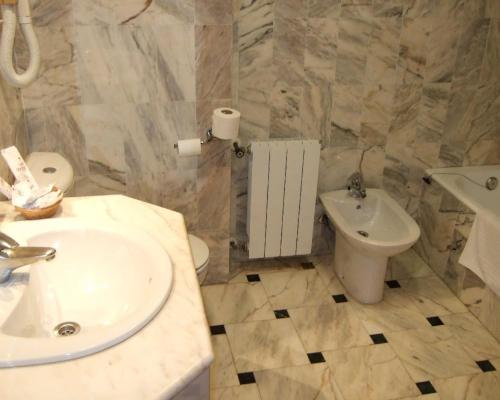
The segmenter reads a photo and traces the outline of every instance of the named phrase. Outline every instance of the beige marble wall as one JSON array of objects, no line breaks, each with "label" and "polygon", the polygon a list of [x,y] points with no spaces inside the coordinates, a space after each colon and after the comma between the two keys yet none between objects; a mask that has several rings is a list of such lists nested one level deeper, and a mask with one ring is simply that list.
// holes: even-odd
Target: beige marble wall
[{"label": "beige marble wall", "polygon": [[[16,145],[22,154],[26,154],[27,142],[26,131],[24,122],[20,91],[8,85],[3,78],[0,77],[0,149],[10,146]],[[1,158],[0,163],[0,176],[7,181],[13,178],[6,163]],[[4,198],[0,193],[0,199]]]},{"label": "beige marble wall", "polygon": [[[500,162],[500,78],[498,65],[500,50],[500,23],[499,2],[495,0],[261,0],[251,1],[235,0],[235,53],[233,87],[234,104],[242,111],[241,137],[247,141],[272,138],[296,138],[319,139],[322,143],[319,192],[344,188],[348,175],[361,168],[368,186],[385,188],[410,214],[417,218],[422,177],[426,168],[453,165],[477,165]],[[233,237],[245,241],[246,165],[233,165]],[[317,224],[316,251],[324,250],[324,229]]]},{"label": "beige marble wall", "polygon": [[229,254],[229,215],[230,151],[224,144],[215,142],[205,147],[200,157],[178,158],[173,146],[178,140],[201,136],[210,125],[210,115],[213,108],[220,105],[231,105],[232,3],[226,0],[130,0],[43,0],[34,10],[34,20],[42,51],[42,68],[40,77],[34,84],[22,91],[31,151],[57,151],[69,159],[77,173],[75,195],[90,195],[120,193],[184,213],[189,230],[206,240],[211,248],[211,263],[207,281],[225,280],[228,272]]}]

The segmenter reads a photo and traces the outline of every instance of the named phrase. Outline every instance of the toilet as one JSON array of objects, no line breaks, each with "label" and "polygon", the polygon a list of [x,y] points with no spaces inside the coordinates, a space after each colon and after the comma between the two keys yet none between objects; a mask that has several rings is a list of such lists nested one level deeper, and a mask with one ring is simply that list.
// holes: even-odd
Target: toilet
[{"label": "toilet", "polygon": [[319,196],[329,219],[334,225],[336,229],[334,264],[335,272],[351,296],[359,302],[367,304],[377,303],[383,299],[383,294],[388,258],[409,249],[418,239],[420,235],[420,230],[417,224],[405,210],[383,190],[377,189],[367,189],[365,198],[353,198],[347,190],[341,190],[324,193]]},{"label": "toilet", "polygon": [[190,234],[189,233],[188,237],[198,278],[201,285],[206,277],[208,271],[209,257],[209,249],[205,242],[201,239],[194,235]]},{"label": "toilet", "polygon": [[57,153],[49,152],[34,152],[29,154],[26,160],[26,164],[31,171],[37,183],[41,186],[45,186],[52,184],[62,190],[65,196],[69,196],[73,187],[74,179],[74,172],[72,166],[64,157]]},{"label": "toilet", "polygon": [[[33,152],[27,157],[26,162],[35,179],[40,186],[45,186],[53,184],[62,190],[66,196],[70,195],[73,187],[74,179],[74,172],[72,166],[64,157],[57,153],[49,152]],[[196,236],[189,234],[188,236],[194,262],[195,262],[196,271],[200,285],[204,280],[208,272],[209,254],[209,249],[205,242]]]}]

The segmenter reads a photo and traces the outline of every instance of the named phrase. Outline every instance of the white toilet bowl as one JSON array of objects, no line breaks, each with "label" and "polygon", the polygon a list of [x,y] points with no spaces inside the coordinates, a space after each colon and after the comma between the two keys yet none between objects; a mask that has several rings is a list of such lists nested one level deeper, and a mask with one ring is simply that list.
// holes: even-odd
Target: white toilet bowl
[{"label": "white toilet bowl", "polygon": [[208,271],[209,257],[209,249],[205,242],[201,239],[196,236],[189,234],[188,237],[198,278],[201,285],[206,277]]},{"label": "white toilet bowl", "polygon": [[53,184],[63,191],[66,196],[70,195],[73,186],[74,176],[74,172],[72,166],[64,157],[57,153],[49,152],[34,152],[29,154],[26,160],[26,164],[32,173],[35,179],[40,186],[46,186],[50,184]]},{"label": "white toilet bowl", "polygon": [[349,293],[359,302],[368,304],[382,301],[388,257],[401,253],[411,247],[418,239],[420,235],[420,229],[414,220],[384,190],[374,189],[367,189],[367,196],[363,199],[353,198],[346,189],[321,194],[320,199],[330,220],[336,228],[336,239],[334,261],[334,268],[337,275],[341,280]]}]

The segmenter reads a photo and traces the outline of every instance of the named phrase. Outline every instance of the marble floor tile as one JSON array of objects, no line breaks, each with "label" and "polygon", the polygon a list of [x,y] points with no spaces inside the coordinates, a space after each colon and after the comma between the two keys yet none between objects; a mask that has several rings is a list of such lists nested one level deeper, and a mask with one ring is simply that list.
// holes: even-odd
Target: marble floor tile
[{"label": "marble floor tile", "polygon": [[210,367],[210,387],[213,389],[222,387],[235,386],[239,385],[239,383],[235,367],[233,362],[232,355],[226,335],[215,335],[211,337],[214,354],[214,360]]},{"label": "marble floor tile", "polygon": [[284,271],[271,274],[262,274],[261,279],[270,302],[275,309],[282,309],[303,306],[325,304],[333,301],[329,295],[318,274],[314,269],[310,270]]},{"label": "marble floor tile", "polygon": [[261,371],[255,373],[256,380],[258,385],[262,400],[290,399],[311,400],[338,400],[343,398],[333,378],[331,371],[326,363],[316,364]]},{"label": "marble floor tile", "polygon": [[211,325],[215,325],[259,320],[274,319],[274,314],[268,301],[262,284],[236,283],[232,284],[208,285],[201,288],[208,320]]},{"label": "marble floor tile", "polygon": [[500,358],[500,344],[483,326],[472,314],[468,313],[462,314],[454,314],[442,316],[441,319],[447,328],[451,331],[455,338],[462,346],[472,359],[476,361]]},{"label": "marble floor tile", "polygon": [[333,374],[333,378],[339,386],[345,400],[384,400],[415,396],[419,394],[417,387],[404,368],[401,362],[388,344],[379,344],[335,351],[324,353],[325,358]]},{"label": "marble floor tile", "polygon": [[409,250],[393,257],[389,258],[390,278],[396,280],[400,279],[417,278],[435,275],[431,269],[413,249],[409,249]]},{"label": "marble floor tile", "polygon": [[311,257],[311,260],[315,266],[316,270],[323,282],[326,286],[329,294],[337,294],[346,293],[346,289],[345,289],[336,275],[334,271],[333,263],[334,255],[327,255],[325,256],[321,256]]},{"label": "marble floor tile", "polygon": [[259,370],[309,364],[307,356],[292,323],[289,319],[277,319],[279,320],[250,322],[231,325],[226,325],[226,330],[235,363],[236,368],[238,372],[258,371]]},{"label": "marble floor tile", "polygon": [[450,290],[443,281],[436,276],[431,276],[422,278],[405,280],[401,280],[400,283],[404,291],[412,298],[414,303],[423,315],[428,316],[444,315],[454,313],[460,313],[467,312],[467,309]]},{"label": "marble floor tile", "polygon": [[371,305],[365,305],[352,301],[356,313],[363,323],[369,334],[392,332],[428,326],[428,322],[413,303],[411,299],[400,289],[385,289],[383,302]]},{"label": "marble floor tile", "polygon": [[472,358],[468,355],[454,336],[446,326],[439,326],[398,332],[384,333],[388,340],[391,346],[401,359],[413,379],[417,382],[425,381],[440,378],[447,378],[455,376],[475,374],[481,371]]},{"label": "marble floor tile", "polygon": [[231,283],[236,282],[247,282],[246,275],[249,274],[273,273],[285,270],[303,270],[302,262],[306,262],[306,259],[300,258],[286,258],[280,259],[264,260],[245,262],[238,266],[240,272],[230,280]]},{"label": "marble floor tile", "polygon": [[451,399],[470,400],[491,400],[499,398],[500,388],[500,372],[496,371],[494,372],[483,373],[472,375],[455,377],[448,379],[441,379],[433,381],[433,385],[443,400]]},{"label": "marble floor tile", "polygon": [[227,388],[222,388],[211,390],[210,395],[210,400],[261,400],[258,389],[256,384],[248,384],[239,386]]},{"label": "marble floor tile", "polygon": [[301,339],[305,349],[308,353],[329,350],[334,350],[372,344],[372,340],[361,322],[356,316],[351,304],[347,303],[341,303],[337,304],[329,304],[313,307],[307,307],[288,310],[289,314],[296,329]]},{"label": "marble floor tile", "polygon": [[414,397],[410,397],[402,399],[400,400],[444,400],[446,399],[442,399],[438,393],[434,393],[430,394],[422,395]]}]

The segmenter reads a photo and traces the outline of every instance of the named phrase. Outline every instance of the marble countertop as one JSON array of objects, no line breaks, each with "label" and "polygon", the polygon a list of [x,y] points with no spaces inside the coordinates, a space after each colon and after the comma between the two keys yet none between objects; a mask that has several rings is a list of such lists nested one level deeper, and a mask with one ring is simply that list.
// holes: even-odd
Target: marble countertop
[{"label": "marble countertop", "polygon": [[[105,218],[128,224],[146,231],[157,239],[170,255],[174,270],[174,283],[171,293],[164,306],[149,324],[132,337],[117,345],[95,354],[70,361],[36,366],[0,369],[0,400],[21,399],[70,399],[74,400],[83,399],[167,399],[178,392],[209,366],[213,359],[212,348],[198,282],[188,242],[184,220],[181,214],[120,195],[64,198],[62,208],[54,218],[82,217],[88,220]],[[0,202],[0,225],[21,219],[8,202]]]}]

